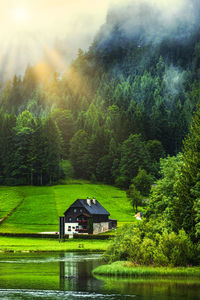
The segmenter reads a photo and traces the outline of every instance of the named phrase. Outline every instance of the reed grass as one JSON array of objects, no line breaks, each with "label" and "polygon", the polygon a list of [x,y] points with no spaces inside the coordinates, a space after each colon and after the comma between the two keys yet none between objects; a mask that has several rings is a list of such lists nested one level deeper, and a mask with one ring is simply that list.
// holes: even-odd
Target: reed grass
[{"label": "reed grass", "polygon": [[129,262],[118,261],[108,265],[104,265],[100,266],[93,270],[93,274],[97,275],[110,276],[132,277],[150,277],[155,276],[164,277],[170,276],[187,277],[200,277],[200,267],[165,267],[143,266],[138,266],[133,264]]}]

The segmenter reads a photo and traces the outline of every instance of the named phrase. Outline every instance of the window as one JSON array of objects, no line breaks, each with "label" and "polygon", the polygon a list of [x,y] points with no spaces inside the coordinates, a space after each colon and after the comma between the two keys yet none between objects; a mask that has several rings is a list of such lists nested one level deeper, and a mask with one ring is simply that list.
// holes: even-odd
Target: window
[{"label": "window", "polygon": [[81,214],[83,211],[83,209],[80,209]]},{"label": "window", "polygon": [[75,227],[72,227],[72,229],[75,229]]},{"label": "window", "polygon": [[71,226],[68,226],[68,231],[71,231]]},{"label": "window", "polygon": [[77,209],[75,207],[74,210],[73,210],[75,214],[77,211]]},{"label": "window", "polygon": [[79,217],[78,218],[77,216],[76,221],[79,221]]},{"label": "window", "polygon": [[72,220],[72,218],[70,217],[68,219],[70,223]]}]

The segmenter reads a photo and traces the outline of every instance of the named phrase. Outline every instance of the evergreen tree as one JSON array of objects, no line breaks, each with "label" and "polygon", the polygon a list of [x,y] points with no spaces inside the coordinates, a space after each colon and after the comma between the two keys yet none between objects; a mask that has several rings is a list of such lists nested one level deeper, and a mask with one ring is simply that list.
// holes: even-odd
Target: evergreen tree
[{"label": "evergreen tree", "polygon": [[176,230],[183,228],[186,232],[190,234],[193,239],[200,235],[199,228],[199,222],[200,222],[198,209],[199,205],[200,192],[199,188],[200,172],[200,105],[193,118],[193,122],[190,129],[190,132],[184,141],[183,156],[183,164],[180,170],[179,176],[175,186],[175,190],[177,195],[176,200],[173,207],[173,223]]},{"label": "evergreen tree", "polygon": [[88,155],[88,151],[89,139],[87,133],[83,130],[79,130],[79,131],[75,133],[70,142],[70,159],[74,168],[76,177],[79,178],[89,178],[90,174],[89,169]]},{"label": "evergreen tree", "polygon": [[149,156],[145,143],[142,139],[140,135],[135,135],[131,134],[128,139],[123,142],[121,149],[121,154],[120,167],[119,165],[120,171],[120,176],[126,178],[126,184],[130,183],[132,178],[136,176],[138,172],[140,167],[144,169],[148,169],[149,160]]}]

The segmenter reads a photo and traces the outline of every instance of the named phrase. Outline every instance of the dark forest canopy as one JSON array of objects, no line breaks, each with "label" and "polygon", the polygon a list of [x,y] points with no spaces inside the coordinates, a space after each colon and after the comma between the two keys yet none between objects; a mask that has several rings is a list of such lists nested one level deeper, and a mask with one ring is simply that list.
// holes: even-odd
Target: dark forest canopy
[{"label": "dark forest canopy", "polygon": [[[162,19],[153,6],[146,7],[143,2],[136,8],[130,2],[128,6],[124,5],[109,11],[106,23],[100,30],[91,46],[86,53],[79,49],[77,59],[73,61],[70,68],[63,74],[51,73],[33,66],[28,66],[23,78],[16,76],[2,87],[0,95],[1,107],[0,122],[1,140],[0,173],[1,183],[8,184],[46,184],[55,182],[64,176],[63,169],[63,160],[70,160],[76,177],[102,181],[111,184],[115,183],[126,188],[141,168],[158,179],[159,173],[159,160],[167,154],[176,155],[182,148],[182,141],[188,132],[193,114],[199,101],[200,87],[200,47],[199,8],[198,1],[190,1],[190,13],[187,17],[187,9],[182,12],[185,18],[178,18],[170,25]],[[137,19],[137,27],[130,15],[134,12],[139,13]]]}]

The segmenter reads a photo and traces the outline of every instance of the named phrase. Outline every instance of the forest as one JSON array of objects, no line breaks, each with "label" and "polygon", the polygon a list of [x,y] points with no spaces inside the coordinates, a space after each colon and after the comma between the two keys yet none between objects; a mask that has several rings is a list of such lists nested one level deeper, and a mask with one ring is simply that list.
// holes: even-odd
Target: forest
[{"label": "forest", "polygon": [[[147,19],[145,25],[139,22],[133,31],[128,30],[127,15],[112,9],[108,14],[106,22],[101,28],[87,51],[78,50],[77,57],[62,75],[42,65],[28,66],[22,78],[16,75],[7,82],[1,82],[0,99],[1,106],[0,117],[0,184],[5,185],[52,185],[67,177],[79,178],[111,184],[127,190],[127,194],[136,210],[138,205],[146,205],[145,222],[137,237],[139,245],[151,248],[167,249],[166,243],[170,239],[173,246],[169,253],[156,252],[145,259],[148,264],[154,261],[164,265],[170,262],[175,265],[179,264],[178,257],[185,257],[184,264],[195,261],[197,254],[197,244],[200,232],[199,195],[200,137],[200,108],[199,104],[200,86],[200,25],[199,9],[194,9],[193,22],[188,26],[190,20],[179,20],[173,24],[168,32],[162,23],[162,33],[155,33],[155,27],[161,26],[160,19],[153,14],[149,14],[149,20],[141,8],[141,19]],[[114,260],[135,256],[126,248],[120,253],[117,244],[111,250]],[[127,229],[131,240],[131,230],[138,231],[136,227]],[[141,249],[136,252],[142,254],[138,260],[145,261]],[[198,1],[192,0],[193,8],[197,7]],[[123,10],[127,13],[129,7],[124,6]],[[183,251],[176,255],[179,248]],[[165,229],[169,230],[161,235]],[[123,233],[123,239],[127,234]]]}]

